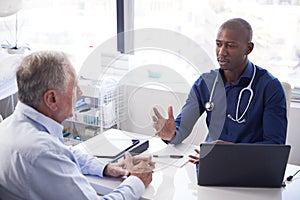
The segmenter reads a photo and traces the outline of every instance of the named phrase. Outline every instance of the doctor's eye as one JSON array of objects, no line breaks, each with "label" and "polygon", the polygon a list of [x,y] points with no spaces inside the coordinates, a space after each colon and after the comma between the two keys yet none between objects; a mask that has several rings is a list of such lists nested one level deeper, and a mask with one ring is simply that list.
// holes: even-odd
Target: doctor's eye
[{"label": "doctor's eye", "polygon": [[222,43],[220,42],[216,42],[216,46],[219,47],[223,46],[222,45]]}]

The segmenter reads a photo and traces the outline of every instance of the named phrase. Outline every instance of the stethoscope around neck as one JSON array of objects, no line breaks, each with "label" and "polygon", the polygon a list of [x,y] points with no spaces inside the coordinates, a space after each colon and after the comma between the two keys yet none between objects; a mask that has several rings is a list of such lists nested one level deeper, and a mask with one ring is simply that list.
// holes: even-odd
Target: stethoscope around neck
[{"label": "stethoscope around neck", "polygon": [[[243,118],[247,111],[249,107],[253,97],[253,91],[251,87],[255,76],[256,71],[256,67],[252,64],[252,65],[254,69],[252,77],[250,82],[247,87],[243,88],[240,92],[238,98],[237,106],[236,109],[235,118],[230,114],[227,115],[228,118],[238,123],[243,123],[247,121],[244,119]],[[205,103],[205,109],[208,111],[212,111],[214,108],[214,103],[212,100],[218,80],[218,74],[220,73],[217,73],[217,74],[214,81],[210,97],[208,102]],[[244,111],[240,117],[238,115],[240,107],[240,103],[242,96],[245,91],[248,91],[250,94],[250,96],[246,107]]]}]

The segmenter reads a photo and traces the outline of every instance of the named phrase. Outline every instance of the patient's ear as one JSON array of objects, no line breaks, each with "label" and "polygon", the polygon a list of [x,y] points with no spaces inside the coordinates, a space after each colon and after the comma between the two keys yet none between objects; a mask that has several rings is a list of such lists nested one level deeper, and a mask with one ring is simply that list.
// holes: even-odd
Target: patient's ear
[{"label": "patient's ear", "polygon": [[53,111],[56,111],[58,107],[56,97],[57,99],[57,92],[54,90],[49,90],[45,92],[43,96],[43,100],[45,105],[50,109]]}]

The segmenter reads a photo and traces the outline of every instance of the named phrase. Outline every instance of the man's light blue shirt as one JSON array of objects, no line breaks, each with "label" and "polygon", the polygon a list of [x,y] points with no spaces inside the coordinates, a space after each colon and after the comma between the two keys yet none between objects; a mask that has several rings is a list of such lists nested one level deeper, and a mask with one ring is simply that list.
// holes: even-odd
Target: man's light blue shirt
[{"label": "man's light blue shirt", "polygon": [[28,199],[32,200],[39,199],[127,199],[139,199],[145,189],[143,182],[135,176],[131,176],[126,179],[111,193],[102,197],[98,196],[83,174],[97,175],[102,177],[105,165],[93,157],[79,150],[76,150],[63,144],[63,138],[62,134],[63,126],[32,108],[18,101],[15,112],[9,117],[0,123],[0,195],[0,199]]}]

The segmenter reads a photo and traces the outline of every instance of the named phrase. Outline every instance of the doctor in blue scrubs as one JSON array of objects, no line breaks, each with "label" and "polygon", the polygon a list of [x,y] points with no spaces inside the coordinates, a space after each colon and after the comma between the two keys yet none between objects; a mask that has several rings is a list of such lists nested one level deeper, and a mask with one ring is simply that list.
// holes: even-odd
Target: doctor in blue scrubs
[{"label": "doctor in blue scrubs", "polygon": [[254,143],[277,144],[284,144],[286,140],[287,125],[285,93],[279,80],[266,70],[254,64],[248,59],[248,55],[252,52],[254,45],[252,41],[252,29],[250,24],[242,18],[234,18],[223,23],[218,30],[216,41],[216,55],[220,68],[203,74],[195,82],[190,91],[186,102],[178,116],[174,120],[172,107],[168,107],[168,119],[164,118],[154,107],[153,125],[157,132],[157,136],[161,137],[165,142],[173,144],[181,143],[191,132],[195,123],[201,115],[205,112],[207,113],[206,122],[209,131],[206,140],[207,142],[230,143]]}]

